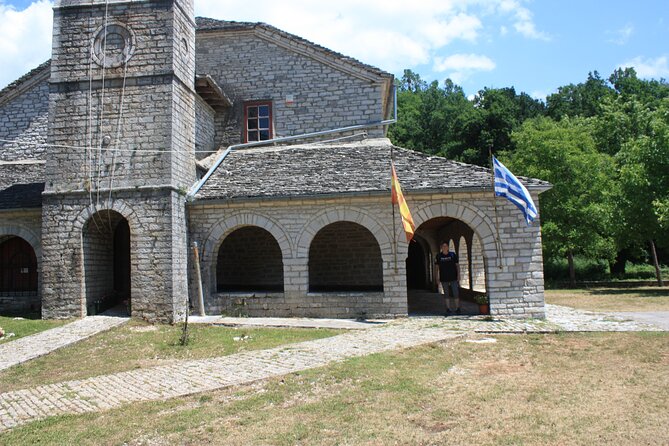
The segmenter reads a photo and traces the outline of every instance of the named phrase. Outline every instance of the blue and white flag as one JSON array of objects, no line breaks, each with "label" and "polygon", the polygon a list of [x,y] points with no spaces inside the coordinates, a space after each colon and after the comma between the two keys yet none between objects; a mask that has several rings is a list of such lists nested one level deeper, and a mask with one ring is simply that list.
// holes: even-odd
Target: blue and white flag
[{"label": "blue and white flag", "polygon": [[528,191],[520,181],[501,163],[493,156],[494,180],[495,195],[505,197],[519,208],[524,215],[529,227],[537,215],[537,209]]}]

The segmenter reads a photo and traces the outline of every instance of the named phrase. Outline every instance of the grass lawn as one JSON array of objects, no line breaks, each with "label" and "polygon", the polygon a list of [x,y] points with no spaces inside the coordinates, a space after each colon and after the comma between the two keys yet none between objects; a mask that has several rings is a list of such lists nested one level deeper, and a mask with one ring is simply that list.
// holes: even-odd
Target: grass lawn
[{"label": "grass lawn", "polygon": [[12,337],[7,337],[0,340],[0,345],[22,337],[30,335],[65,324],[67,321],[42,320],[40,319],[19,319],[12,317],[8,317],[0,316],[0,325],[6,333],[13,333],[16,335]]},{"label": "grass lawn", "polygon": [[596,311],[669,311],[669,287],[650,287],[618,288],[606,287],[604,288],[574,289],[560,289],[546,290],[545,295],[546,303],[567,306],[580,309]]},{"label": "grass lawn", "polygon": [[57,417],[20,427],[0,436],[0,444],[163,445],[181,444],[278,445],[312,444],[325,445],[449,444],[466,445],[576,445],[606,444],[625,445],[664,445],[669,444],[669,333],[604,333],[600,334],[496,335],[496,343],[471,343],[459,341],[353,359],[326,367],[247,386],[162,402],[136,404],[103,413]]},{"label": "grass lawn", "polygon": [[[206,358],[227,355],[245,350],[266,349],[280,345],[327,337],[341,333],[341,331],[320,329],[240,329],[220,326],[190,325],[190,344],[181,347],[178,343],[181,333],[181,325],[151,325],[138,321],[132,321],[128,323],[42,357],[0,372],[0,392],[69,380],[80,379],[103,374],[108,374],[135,369],[167,364],[175,360]],[[235,342],[234,337],[249,337]]]}]

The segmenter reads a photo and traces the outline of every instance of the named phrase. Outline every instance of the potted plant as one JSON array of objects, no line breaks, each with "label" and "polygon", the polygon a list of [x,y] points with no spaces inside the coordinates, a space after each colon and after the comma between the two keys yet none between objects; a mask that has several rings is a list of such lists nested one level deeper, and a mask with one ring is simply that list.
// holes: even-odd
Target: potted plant
[{"label": "potted plant", "polygon": [[486,315],[490,313],[489,302],[488,296],[485,294],[479,294],[481,295],[476,295],[474,298],[475,302],[478,304],[479,308],[479,312],[480,314],[484,314]]}]

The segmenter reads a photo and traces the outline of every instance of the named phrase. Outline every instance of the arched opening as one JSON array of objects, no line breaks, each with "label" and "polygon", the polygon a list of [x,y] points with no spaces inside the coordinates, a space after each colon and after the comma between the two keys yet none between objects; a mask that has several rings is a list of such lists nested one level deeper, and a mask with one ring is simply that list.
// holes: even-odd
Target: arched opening
[{"label": "arched opening", "polygon": [[[425,222],[416,229],[414,239],[417,243],[412,242],[409,246],[407,261],[407,270],[408,304],[409,312],[413,314],[433,314],[440,315],[446,313],[446,305],[445,296],[438,293],[438,286],[435,275],[436,264],[435,259],[440,250],[440,245],[444,242],[448,244],[450,250],[458,255],[460,274],[460,279],[458,292],[460,306],[462,313],[471,315],[478,314],[478,306],[474,301],[475,294],[485,293],[485,273],[483,253],[479,238],[472,228],[462,221],[448,217],[437,217]],[[409,265],[418,265],[422,263],[426,266],[424,271]],[[418,244],[421,250],[411,247]],[[422,287],[414,286],[422,283],[426,285]]]},{"label": "arched opening", "polygon": [[383,291],[383,269],[381,251],[377,241],[373,234],[365,227],[356,223],[343,221],[329,224],[321,229],[315,236],[311,243],[309,251],[309,292],[352,292],[367,291],[372,292]]},{"label": "arched opening", "polygon": [[245,226],[230,233],[223,241],[218,252],[216,268],[217,292],[226,292],[254,291],[263,292],[283,292],[284,285],[283,278],[283,262],[281,249],[277,241],[272,234],[263,228],[252,226]]},{"label": "arched opening", "polygon": [[104,210],[96,213],[88,220],[83,229],[84,276],[85,280],[86,306],[88,315],[98,314],[116,306],[120,312],[130,312],[131,294],[131,250],[130,245],[131,235],[128,222],[120,213],[109,210]]},{"label": "arched opening", "polygon": [[407,288],[411,290],[421,290],[425,291],[431,289],[431,281],[430,250],[429,243],[419,236],[415,236],[409,244],[408,255],[406,260]]},{"label": "arched opening", "polygon": [[38,313],[40,309],[40,302],[38,294],[38,282],[37,259],[33,247],[23,238],[15,236],[0,237],[0,313],[5,314],[27,314]]}]

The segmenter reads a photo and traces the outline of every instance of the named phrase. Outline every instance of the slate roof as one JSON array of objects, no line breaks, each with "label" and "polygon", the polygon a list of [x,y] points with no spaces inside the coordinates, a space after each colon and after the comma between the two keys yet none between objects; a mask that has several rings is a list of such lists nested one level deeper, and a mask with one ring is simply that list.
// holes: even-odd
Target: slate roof
[{"label": "slate roof", "polygon": [[0,210],[30,208],[39,208],[42,204],[41,194],[44,189],[44,162],[37,161],[37,162],[0,163]]},{"label": "slate roof", "polygon": [[0,91],[0,100],[7,94],[15,90],[27,81],[46,70],[50,69],[51,59],[49,59],[30,71],[9,84]]},{"label": "slate roof", "polygon": [[307,40],[301,37],[294,35],[262,22],[241,22],[220,20],[203,17],[196,17],[197,31],[236,30],[252,30],[259,28],[270,32],[298,43],[309,46],[331,56],[341,62],[349,64],[381,77],[392,78],[393,75],[378,68],[364,63],[354,58],[342,54]]},{"label": "slate roof", "polygon": [[[196,195],[196,200],[240,200],[260,198],[265,199],[339,194],[390,193],[390,168],[389,163],[392,147],[398,176],[405,194],[434,191],[453,192],[492,189],[490,169],[462,163],[393,146],[388,139],[378,138],[357,142],[298,145],[233,150]],[[535,179],[519,177],[529,190],[545,190],[551,187],[549,183]],[[202,161],[211,167],[216,158],[215,154]]]}]

